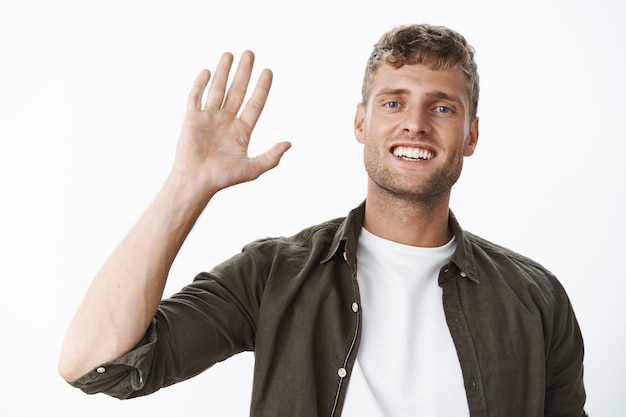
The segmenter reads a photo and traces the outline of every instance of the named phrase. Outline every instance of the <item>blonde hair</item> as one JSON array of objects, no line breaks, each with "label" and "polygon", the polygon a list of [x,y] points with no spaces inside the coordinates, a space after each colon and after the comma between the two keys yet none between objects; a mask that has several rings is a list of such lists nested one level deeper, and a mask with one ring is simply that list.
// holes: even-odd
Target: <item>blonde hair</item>
[{"label": "blonde hair", "polygon": [[399,26],[384,34],[374,46],[366,67],[362,88],[362,102],[366,104],[369,97],[372,82],[377,69],[384,63],[400,69],[403,65],[420,64],[429,64],[434,69],[460,69],[465,75],[471,102],[470,113],[471,119],[475,118],[477,113],[479,93],[479,77],[474,57],[475,53],[474,49],[461,34],[446,27],[426,24],[413,24]]}]

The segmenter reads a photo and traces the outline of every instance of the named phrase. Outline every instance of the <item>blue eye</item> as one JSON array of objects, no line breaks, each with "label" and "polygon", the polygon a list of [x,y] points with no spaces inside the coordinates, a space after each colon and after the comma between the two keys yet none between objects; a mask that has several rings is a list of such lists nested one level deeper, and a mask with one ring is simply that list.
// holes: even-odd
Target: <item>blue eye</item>
[{"label": "blue eye", "polygon": [[435,111],[441,113],[448,114],[446,113],[451,113],[452,110],[448,107],[444,106],[437,106],[436,108],[435,106]]},{"label": "blue eye", "polygon": [[396,109],[399,108],[399,102],[395,101],[391,101],[386,103],[386,106],[392,109]]}]

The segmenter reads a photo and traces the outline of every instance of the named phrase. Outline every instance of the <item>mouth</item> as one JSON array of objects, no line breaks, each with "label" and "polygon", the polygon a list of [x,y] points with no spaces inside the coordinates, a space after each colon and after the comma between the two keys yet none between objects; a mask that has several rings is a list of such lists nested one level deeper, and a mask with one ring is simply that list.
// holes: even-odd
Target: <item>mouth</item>
[{"label": "mouth", "polygon": [[416,147],[400,146],[392,148],[392,152],[395,156],[404,160],[411,161],[430,160],[435,156],[434,152],[430,151],[426,149]]}]

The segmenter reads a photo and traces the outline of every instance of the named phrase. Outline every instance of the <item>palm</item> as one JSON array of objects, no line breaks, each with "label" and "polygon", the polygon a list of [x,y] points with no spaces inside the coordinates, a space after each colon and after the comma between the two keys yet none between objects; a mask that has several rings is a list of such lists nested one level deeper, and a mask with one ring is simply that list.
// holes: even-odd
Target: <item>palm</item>
[{"label": "palm", "polygon": [[289,147],[289,143],[280,143],[267,152],[254,158],[248,157],[248,146],[252,131],[264,106],[271,85],[272,75],[269,70],[263,71],[250,98],[238,116],[246,93],[254,58],[251,52],[246,52],[243,56],[231,85],[226,94],[226,82],[232,61],[232,55],[226,53],[222,58],[207,93],[204,108],[202,106],[202,96],[210,77],[208,70],[201,73],[196,80],[189,96],[187,112],[177,150],[174,171],[194,178],[219,189],[243,182],[252,180],[277,165],[282,155]]}]

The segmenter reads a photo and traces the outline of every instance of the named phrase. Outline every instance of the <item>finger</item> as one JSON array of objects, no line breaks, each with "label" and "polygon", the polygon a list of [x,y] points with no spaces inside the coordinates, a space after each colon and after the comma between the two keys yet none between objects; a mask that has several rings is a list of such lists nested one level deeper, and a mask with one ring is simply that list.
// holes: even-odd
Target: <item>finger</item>
[{"label": "finger", "polygon": [[187,111],[196,110],[200,110],[202,107],[202,99],[204,91],[206,87],[211,76],[210,72],[207,70],[203,70],[196,78],[189,93],[187,101]]},{"label": "finger", "polygon": [[219,61],[212,81],[207,92],[207,96],[205,106],[205,108],[221,108],[224,98],[227,83],[229,74],[233,60],[233,55],[227,52],[222,55]]},{"label": "finger", "polygon": [[223,108],[237,114],[242,104],[246,94],[254,64],[254,54],[250,51],[244,51],[240,60],[238,66],[235,76],[229,88],[222,107]]},{"label": "finger", "polygon": [[264,69],[261,74],[253,92],[250,98],[246,104],[240,118],[243,121],[253,128],[256,124],[265,105],[272,84],[273,74],[270,69]]},{"label": "finger", "polygon": [[254,168],[251,174],[254,180],[264,173],[276,167],[284,154],[291,146],[291,142],[281,142],[276,144],[270,149],[264,153],[252,158]]}]

